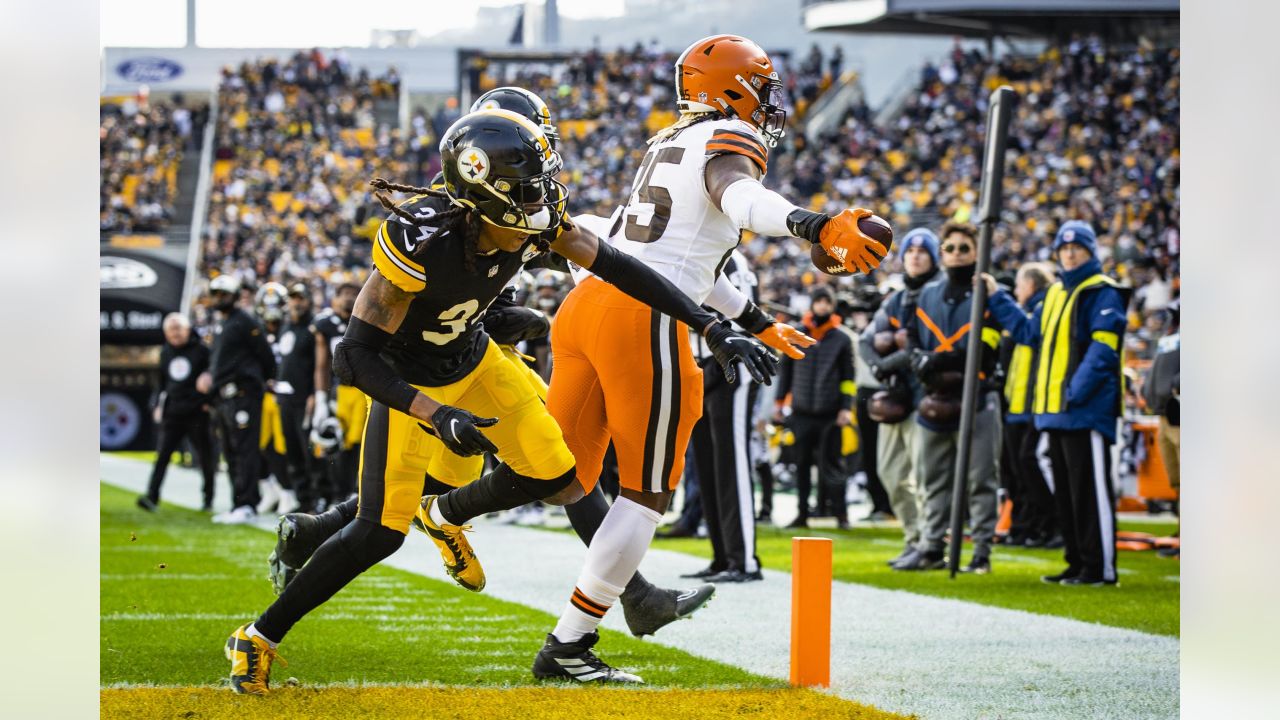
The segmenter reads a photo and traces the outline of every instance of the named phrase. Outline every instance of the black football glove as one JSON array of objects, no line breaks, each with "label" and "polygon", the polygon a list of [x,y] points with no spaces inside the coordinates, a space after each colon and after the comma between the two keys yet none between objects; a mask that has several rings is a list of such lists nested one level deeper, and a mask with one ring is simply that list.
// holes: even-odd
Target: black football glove
[{"label": "black football glove", "polygon": [[911,368],[913,372],[922,382],[937,369],[938,359],[937,353],[914,349],[911,355]]},{"label": "black football glove", "polygon": [[463,409],[445,405],[441,405],[431,416],[432,428],[420,422],[419,426],[429,434],[438,437],[451,452],[464,457],[481,455],[487,452],[497,455],[498,450],[494,444],[480,432],[479,428],[490,427],[498,422],[498,418],[481,418]]},{"label": "black football glove", "polygon": [[498,345],[513,345],[519,342],[546,336],[550,330],[550,322],[545,314],[539,310],[521,306],[490,308],[481,321],[486,332]]},{"label": "black football glove", "polygon": [[740,362],[744,364],[754,380],[759,383],[771,384],[771,379],[777,373],[778,360],[764,345],[754,339],[733,331],[727,321],[719,321],[708,326],[704,336],[710,350],[721,367],[728,382],[736,382],[736,364]]}]

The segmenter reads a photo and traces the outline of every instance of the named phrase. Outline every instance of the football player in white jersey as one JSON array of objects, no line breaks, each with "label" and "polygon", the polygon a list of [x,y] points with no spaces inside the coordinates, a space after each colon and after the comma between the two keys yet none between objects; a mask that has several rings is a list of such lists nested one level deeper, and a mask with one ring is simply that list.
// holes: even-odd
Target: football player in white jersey
[{"label": "football player in white jersey", "polygon": [[[797,357],[813,340],[790,327],[773,322],[719,274],[745,228],[767,236],[794,236],[817,242],[850,271],[867,273],[878,265],[889,249],[858,229],[858,220],[871,212],[853,208],[833,217],[799,207],[762,185],[770,150],[783,135],[782,84],[767,55],[757,44],[736,35],[717,35],[693,43],[675,63],[680,120],[651,139],[627,203],[614,214],[607,239],[618,250],[643,261],[695,301],[712,306],[774,348]],[[589,493],[594,487],[610,439],[616,450],[623,490],[589,545],[586,561],[565,610],[533,663],[534,676],[590,682],[641,682],[636,675],[612,668],[593,653],[598,625],[639,566],[681,475],[690,434],[702,411],[702,378],[690,350],[687,331],[679,322],[633,300],[597,277],[588,277],[569,293],[552,325],[553,373],[547,403],[577,461],[577,479]]]}]

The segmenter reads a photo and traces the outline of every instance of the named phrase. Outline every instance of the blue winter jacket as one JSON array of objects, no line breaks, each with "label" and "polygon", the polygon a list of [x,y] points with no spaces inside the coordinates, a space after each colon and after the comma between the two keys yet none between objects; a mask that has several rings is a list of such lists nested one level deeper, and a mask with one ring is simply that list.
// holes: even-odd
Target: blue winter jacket
[{"label": "blue winter jacket", "polygon": [[[1054,342],[1050,353],[1040,352],[1038,359],[1034,421],[1037,429],[1096,430],[1110,441],[1115,439],[1117,419],[1121,409],[1120,349],[1126,324],[1124,294],[1108,282],[1081,289],[1070,319],[1070,340],[1067,347],[1059,347]],[[1001,290],[989,300],[989,310],[1019,343],[1042,347],[1042,316],[1051,303],[1046,301],[1029,318],[1008,292]],[[1100,262],[1092,259],[1073,271],[1061,271],[1058,282],[1068,293],[1094,276],[1102,274]],[[1052,354],[1067,353],[1066,372],[1063,379],[1061,405],[1055,410],[1042,399],[1052,392]],[[1045,374],[1051,376],[1048,384],[1042,381]]]}]

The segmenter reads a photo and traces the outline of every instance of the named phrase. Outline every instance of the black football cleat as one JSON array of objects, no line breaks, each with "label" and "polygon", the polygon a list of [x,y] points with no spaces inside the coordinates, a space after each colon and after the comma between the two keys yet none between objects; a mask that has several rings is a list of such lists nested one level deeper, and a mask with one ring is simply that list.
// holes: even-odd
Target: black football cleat
[{"label": "black football cleat", "polygon": [[1068,578],[1062,580],[1060,584],[1064,586],[1088,586],[1092,587],[1113,586],[1119,585],[1117,580],[1106,580],[1100,575],[1091,574],[1082,572],[1078,575]]},{"label": "black football cleat", "polygon": [[137,497],[136,505],[141,509],[154,513],[158,510],[157,502],[145,495]]},{"label": "black football cleat", "polygon": [[598,631],[592,631],[575,642],[563,643],[557,640],[553,634],[548,634],[544,645],[535,658],[532,668],[534,678],[543,679],[570,680],[581,683],[602,683],[643,684],[643,680],[638,676],[612,667],[597,657],[591,649],[599,640]]},{"label": "black football cleat", "polygon": [[924,571],[945,569],[946,565],[944,551],[925,551],[919,553],[892,567],[896,570],[913,571]]},{"label": "black football cleat", "polygon": [[314,516],[303,513],[291,513],[281,517],[277,526],[277,544],[268,558],[270,579],[275,592],[278,596],[328,536],[322,536],[321,525]]},{"label": "black football cleat", "polygon": [[915,547],[911,544],[907,543],[901,553],[893,559],[886,561],[886,565],[893,566],[904,561],[916,552]]},{"label": "black football cleat", "polygon": [[1069,579],[1075,578],[1079,576],[1081,571],[1077,568],[1069,567],[1056,574],[1041,576],[1041,581],[1047,584],[1060,584]]},{"label": "black football cleat", "polygon": [[734,567],[713,575],[706,578],[707,582],[712,583],[739,583],[763,580],[763,575],[761,571],[747,572],[739,568]]},{"label": "black football cleat", "polygon": [[630,631],[636,637],[653,634],[658,630],[674,621],[689,617],[707,603],[715,593],[715,585],[705,584],[689,590],[665,589],[650,585],[644,593],[634,600],[630,596],[624,595],[621,600],[625,620]]}]

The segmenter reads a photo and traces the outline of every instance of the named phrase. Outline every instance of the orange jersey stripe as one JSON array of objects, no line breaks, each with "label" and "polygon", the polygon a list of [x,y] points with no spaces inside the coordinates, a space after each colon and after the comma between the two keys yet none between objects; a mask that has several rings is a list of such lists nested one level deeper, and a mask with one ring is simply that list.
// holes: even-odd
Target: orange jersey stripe
[{"label": "orange jersey stripe", "polygon": [[731,153],[741,155],[746,157],[759,166],[763,173],[767,167],[767,161],[765,157],[754,151],[748,146],[742,143],[735,141],[731,143],[727,141],[712,141],[707,144],[706,149],[709,154]]}]

